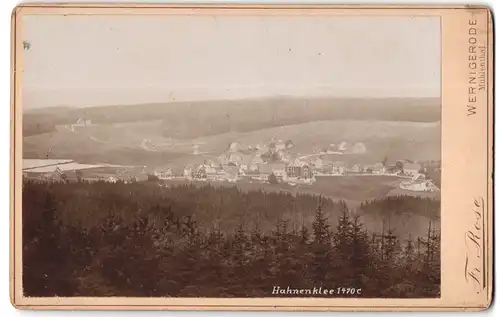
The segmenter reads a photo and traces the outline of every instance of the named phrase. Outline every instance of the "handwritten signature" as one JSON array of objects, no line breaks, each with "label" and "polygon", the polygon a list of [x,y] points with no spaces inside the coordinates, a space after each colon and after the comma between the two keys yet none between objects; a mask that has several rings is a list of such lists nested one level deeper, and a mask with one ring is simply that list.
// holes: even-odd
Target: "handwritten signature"
[{"label": "handwritten signature", "polygon": [[466,255],[464,271],[466,283],[473,285],[478,295],[486,286],[486,277],[484,257],[485,243],[484,230],[485,224],[484,213],[485,207],[483,198],[479,197],[474,199],[472,211],[473,211],[475,218],[475,222],[465,234]]}]

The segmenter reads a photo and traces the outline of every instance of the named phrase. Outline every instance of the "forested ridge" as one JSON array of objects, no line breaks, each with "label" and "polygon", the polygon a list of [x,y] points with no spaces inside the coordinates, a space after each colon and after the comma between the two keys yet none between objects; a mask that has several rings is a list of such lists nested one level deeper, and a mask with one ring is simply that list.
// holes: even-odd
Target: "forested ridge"
[{"label": "forested ridge", "polygon": [[[23,287],[26,296],[141,296],[210,297],[272,297],[273,286],[300,288],[327,287],[353,287],[363,290],[358,297],[440,297],[440,233],[430,224],[427,235],[420,237],[396,236],[390,227],[378,232],[368,232],[356,214],[343,202],[315,196],[241,191],[235,188],[196,187],[188,185],[166,188],[150,184],[66,183],[39,183],[25,180],[23,187]],[[363,208],[382,208],[386,205],[409,204],[436,204],[424,199],[402,196],[363,204]],[[289,217],[296,213],[311,213],[311,219]]]},{"label": "forested ridge", "polygon": [[350,98],[297,98],[285,97],[273,98],[254,99],[191,101],[128,105],[115,105],[77,108],[69,107],[51,107],[33,110],[24,114],[23,125],[23,135],[31,135],[53,131],[56,125],[76,123],[79,118],[88,119],[97,124],[105,124],[157,120],[162,121],[162,134],[167,137],[191,138],[230,132],[247,132],[274,127],[326,120],[374,120],[391,121],[434,122],[440,120],[440,100],[435,98],[378,98],[372,99]]}]

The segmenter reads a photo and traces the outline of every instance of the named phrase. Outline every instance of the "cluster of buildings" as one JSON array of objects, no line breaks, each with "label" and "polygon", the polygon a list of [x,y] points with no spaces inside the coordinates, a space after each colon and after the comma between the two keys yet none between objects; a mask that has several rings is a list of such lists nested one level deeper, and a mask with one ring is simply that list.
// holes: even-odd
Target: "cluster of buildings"
[{"label": "cluster of buildings", "polygon": [[267,144],[244,145],[235,141],[229,145],[228,150],[217,157],[205,160],[202,164],[195,165],[191,164],[186,165],[182,170],[174,166],[154,171],[154,175],[160,179],[170,179],[181,178],[202,181],[206,180],[213,181],[224,181],[235,182],[239,180],[252,180],[266,182],[274,180],[278,182],[289,180],[300,181],[310,183],[313,178],[313,174],[310,165],[291,156],[287,150],[293,148],[295,144],[290,140],[286,141],[280,140],[273,140]]},{"label": "cluster of buildings", "polygon": [[79,182],[77,181],[93,182],[102,181],[110,183],[116,183],[119,181],[126,183],[137,182],[151,180],[151,176],[146,173],[126,171],[128,172],[117,172],[94,170],[84,170],[78,169],[68,170],[64,170],[59,167],[55,167],[54,171],[43,173],[39,173],[26,171],[22,172],[25,179],[56,182]]},{"label": "cluster of buildings", "polygon": [[[176,179],[183,179],[199,181],[222,181],[235,182],[240,181],[281,182],[312,184],[317,176],[368,175],[390,175],[403,177],[415,181],[423,175],[423,169],[420,164],[407,161],[399,161],[392,165],[380,162],[373,164],[349,164],[343,161],[333,161],[323,154],[316,154],[300,156],[298,154],[292,155],[288,150],[294,147],[292,141],[273,140],[268,144],[245,145],[235,142],[231,143],[226,152],[218,156],[206,160],[200,164],[188,164],[182,168],[173,166],[154,171],[154,176],[161,180]],[[360,152],[364,145],[354,145]],[[348,149],[347,145],[341,144],[342,149]]]},{"label": "cluster of buildings", "polygon": [[308,164],[299,161],[288,164],[281,162],[256,163],[255,165],[239,164],[231,163],[221,164],[208,161],[198,165],[187,165],[181,170],[174,168],[167,168],[163,170],[155,171],[154,174],[157,178],[166,180],[180,178],[191,180],[204,181],[223,181],[236,182],[240,180],[253,180],[265,182],[272,181],[275,176],[275,181],[279,182],[286,181],[301,181],[306,183],[310,183],[314,176]]},{"label": "cluster of buildings", "polygon": [[387,160],[371,164],[350,164],[344,161],[331,160],[339,155],[311,154],[307,155],[291,154],[289,150],[294,147],[293,141],[272,140],[267,144],[244,145],[236,142],[231,143],[226,152],[216,157],[208,157],[200,164],[188,164],[184,166],[173,165],[149,170],[143,167],[105,166],[79,164],[70,160],[25,160],[23,174],[24,178],[54,181],[103,181],[111,183],[122,182],[132,182],[165,180],[216,181],[233,182],[244,181],[270,183],[311,184],[315,182],[317,176],[389,175],[404,178],[399,187],[404,190],[419,191],[435,191],[439,190],[425,175],[426,168],[421,164],[405,160],[398,161],[393,164],[387,164]]},{"label": "cluster of buildings", "polygon": [[146,173],[144,168],[110,165],[97,165],[81,164],[72,160],[38,159],[29,160],[23,160],[23,178],[37,181],[70,182],[85,181],[89,182],[102,181],[113,183],[120,181],[129,182],[144,181],[150,179],[150,176]]},{"label": "cluster of buildings", "polygon": [[430,180],[426,179],[423,177],[419,177],[419,179],[405,180],[400,183],[399,187],[404,190],[422,192],[435,192],[439,191],[439,188]]}]

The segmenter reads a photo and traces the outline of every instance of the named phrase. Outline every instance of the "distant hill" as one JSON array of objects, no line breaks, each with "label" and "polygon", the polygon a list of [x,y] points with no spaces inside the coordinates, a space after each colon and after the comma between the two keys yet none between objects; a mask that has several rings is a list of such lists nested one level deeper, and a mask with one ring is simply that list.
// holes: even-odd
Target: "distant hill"
[{"label": "distant hill", "polygon": [[189,139],[202,136],[233,132],[247,132],[276,127],[323,120],[369,120],[392,121],[429,122],[439,121],[441,117],[440,100],[427,98],[415,99],[408,98],[402,99],[396,98],[374,99],[329,99],[323,98],[307,99],[279,97],[279,98],[184,102],[162,103],[120,106],[120,105],[78,108],[61,107],[38,109],[25,112],[23,126],[25,135],[30,135],[52,131],[56,125],[75,123],[79,118],[90,119],[93,123],[100,124],[157,120],[161,120],[162,124],[161,130],[164,136]]},{"label": "distant hill", "polygon": [[228,133],[217,135],[210,135],[195,139],[195,141],[203,144],[199,149],[209,152],[219,152],[231,142],[239,142],[243,144],[251,144],[264,143],[273,138],[293,141],[295,145],[293,151],[305,154],[312,153],[314,148],[327,148],[331,143],[338,144],[344,141],[351,143],[363,142],[367,149],[365,154],[329,155],[332,160],[344,160],[354,163],[372,163],[383,160],[385,156],[391,161],[409,157],[415,160],[435,159],[439,161],[441,153],[441,126],[439,122],[417,122],[345,120],[340,121],[330,120],[328,121],[318,121],[270,128],[243,133]]},{"label": "distant hill", "polygon": [[[160,166],[174,161],[181,165],[200,160],[193,152],[193,144],[199,144],[199,152],[217,156],[226,151],[230,143],[237,142],[244,144],[264,144],[275,138],[285,140],[292,140],[295,145],[291,152],[311,155],[315,149],[328,147],[332,143],[338,144],[344,141],[351,143],[362,142],[368,150],[364,154],[326,155],[332,160],[343,160],[352,163],[364,163],[371,164],[382,161],[386,157],[392,162],[399,159],[408,158],[415,160],[439,160],[441,153],[441,127],[439,122],[399,122],[393,121],[331,120],[304,123],[244,132],[225,133],[184,140],[165,138],[162,134],[162,121],[149,121],[137,123],[107,124],[78,129],[77,134],[61,127],[56,131],[24,137],[23,148],[25,158],[45,158],[48,153],[53,157],[71,158],[82,162],[91,163],[105,162],[114,164]],[[155,145],[154,151],[143,146],[144,140],[152,140]]]}]

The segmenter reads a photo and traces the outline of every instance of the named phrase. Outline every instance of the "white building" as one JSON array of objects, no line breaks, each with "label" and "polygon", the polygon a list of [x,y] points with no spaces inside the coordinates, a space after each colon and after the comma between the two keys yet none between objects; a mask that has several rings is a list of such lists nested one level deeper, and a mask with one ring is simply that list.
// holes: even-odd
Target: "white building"
[{"label": "white building", "polygon": [[86,120],[82,118],[79,118],[76,123],[71,126],[75,127],[73,126],[84,127],[89,127],[93,124],[91,124],[91,120]]},{"label": "white building", "polygon": [[400,184],[400,188],[405,190],[423,192],[434,192],[439,190],[433,183],[432,181],[428,180],[421,180],[419,181],[402,181]]}]

